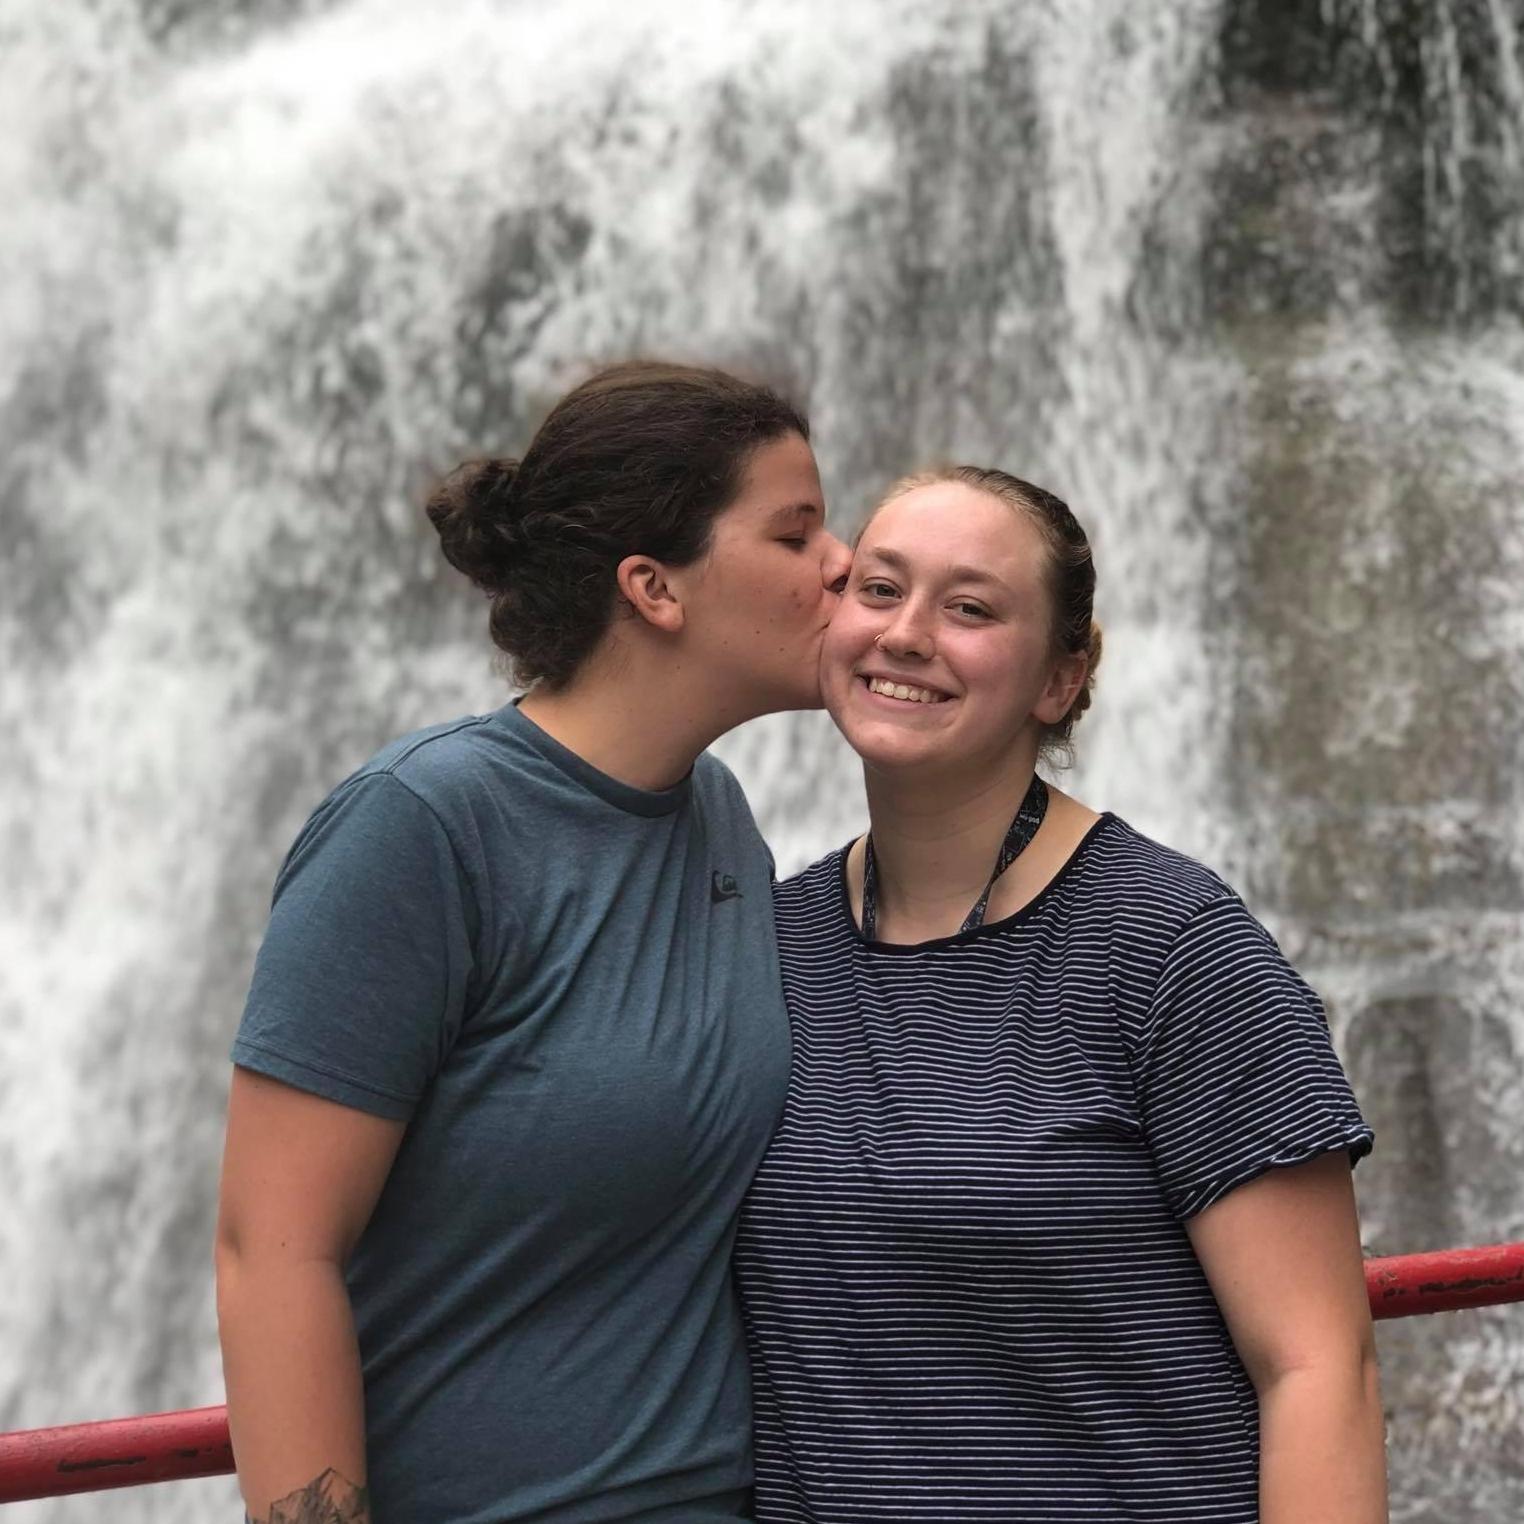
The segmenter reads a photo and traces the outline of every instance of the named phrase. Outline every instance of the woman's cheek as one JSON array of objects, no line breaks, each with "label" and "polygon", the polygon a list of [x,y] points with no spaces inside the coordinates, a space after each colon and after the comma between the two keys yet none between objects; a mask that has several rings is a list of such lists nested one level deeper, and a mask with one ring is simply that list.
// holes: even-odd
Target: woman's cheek
[{"label": "woman's cheek", "polygon": [[837,606],[826,629],[821,646],[822,669],[823,673],[838,665],[851,665],[852,657],[846,651],[854,640],[853,625],[855,611],[851,609],[846,600],[842,600]]},{"label": "woman's cheek", "polygon": [[862,611],[859,605],[849,593],[838,598],[830,621],[827,639],[831,641],[845,641],[859,638],[859,633],[854,629],[862,621]]},{"label": "woman's cheek", "polygon": [[821,647],[821,688],[827,707],[834,711],[844,699],[856,658],[851,615],[844,601],[838,609],[826,631]]}]

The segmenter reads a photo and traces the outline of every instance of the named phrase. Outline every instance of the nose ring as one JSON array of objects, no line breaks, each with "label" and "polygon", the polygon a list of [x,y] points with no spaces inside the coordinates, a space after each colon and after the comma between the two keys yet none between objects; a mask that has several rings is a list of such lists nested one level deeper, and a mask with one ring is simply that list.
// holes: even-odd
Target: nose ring
[{"label": "nose ring", "polygon": [[882,633],[876,635],[873,644],[875,648],[881,648],[882,634]]}]

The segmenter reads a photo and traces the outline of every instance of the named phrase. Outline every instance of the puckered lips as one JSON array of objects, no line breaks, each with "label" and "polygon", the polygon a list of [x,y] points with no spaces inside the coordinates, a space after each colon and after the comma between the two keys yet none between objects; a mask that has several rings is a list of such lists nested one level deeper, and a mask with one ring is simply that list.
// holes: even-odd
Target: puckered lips
[{"label": "puckered lips", "polygon": [[875,668],[857,671],[855,677],[870,699],[902,711],[914,708],[931,707],[948,702],[953,696],[945,690],[928,683],[922,678],[895,673],[886,669]]}]

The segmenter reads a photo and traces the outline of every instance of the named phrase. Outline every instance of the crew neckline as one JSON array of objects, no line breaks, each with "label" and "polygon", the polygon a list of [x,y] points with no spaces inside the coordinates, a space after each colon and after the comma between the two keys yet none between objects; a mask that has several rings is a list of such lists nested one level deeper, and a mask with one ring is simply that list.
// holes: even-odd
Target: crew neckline
[{"label": "crew neckline", "polygon": [[839,909],[860,950],[877,954],[897,955],[921,952],[970,942],[1014,927],[1037,912],[1087,853],[1093,841],[1119,818],[1109,810],[1101,812],[1050,880],[1024,905],[1008,916],[965,931],[913,943],[895,943],[864,939],[859,925],[852,912],[847,872],[847,860],[856,837],[838,850],[835,874]]},{"label": "crew neckline", "polygon": [[498,711],[495,717],[508,732],[524,742],[559,771],[605,802],[625,812],[646,817],[658,817],[673,813],[688,801],[692,788],[692,769],[672,787],[661,790],[645,790],[605,773],[549,734],[521,712],[516,698]]}]

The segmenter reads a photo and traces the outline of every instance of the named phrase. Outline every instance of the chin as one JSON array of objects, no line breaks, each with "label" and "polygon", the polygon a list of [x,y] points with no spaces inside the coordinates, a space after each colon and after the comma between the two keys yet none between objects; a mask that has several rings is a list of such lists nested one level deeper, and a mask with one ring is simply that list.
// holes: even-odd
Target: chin
[{"label": "chin", "polygon": [[865,764],[885,770],[892,770],[937,762],[945,747],[927,747],[922,739],[881,725],[867,724],[833,709],[832,719],[848,744]]}]

